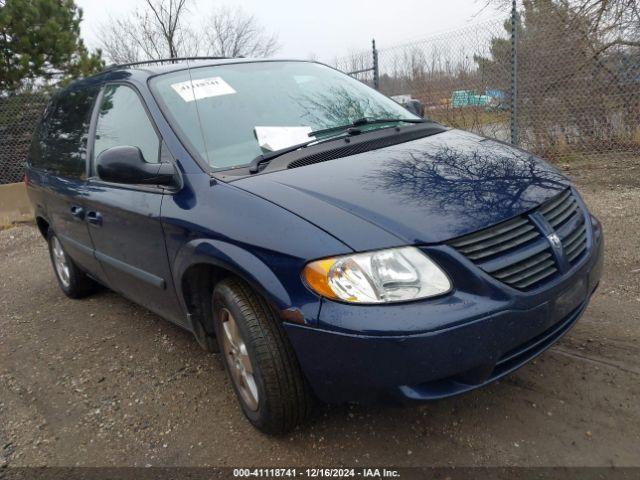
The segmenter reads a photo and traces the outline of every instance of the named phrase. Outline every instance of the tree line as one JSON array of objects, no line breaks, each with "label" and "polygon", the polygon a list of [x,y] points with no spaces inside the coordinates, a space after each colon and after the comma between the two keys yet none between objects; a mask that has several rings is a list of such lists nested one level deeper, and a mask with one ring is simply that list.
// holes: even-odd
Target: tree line
[{"label": "tree line", "polygon": [[83,13],[73,0],[0,0],[0,95],[12,91],[63,84],[74,78],[90,75],[103,69],[107,63],[124,63],[186,56],[263,57],[273,55],[280,47],[277,35],[268,31],[255,16],[237,7],[217,7],[207,12],[193,11],[193,0],[146,0],[127,17],[109,16],[97,30],[98,49],[89,52],[80,35],[80,25],[83,19]]}]

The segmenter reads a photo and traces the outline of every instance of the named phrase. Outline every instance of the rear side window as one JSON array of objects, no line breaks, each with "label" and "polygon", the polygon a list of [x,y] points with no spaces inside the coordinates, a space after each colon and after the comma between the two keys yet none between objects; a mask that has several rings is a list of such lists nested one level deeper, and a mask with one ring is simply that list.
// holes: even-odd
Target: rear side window
[{"label": "rear side window", "polygon": [[94,159],[104,151],[110,148],[120,146],[134,146],[140,149],[145,161],[151,163],[158,163],[160,142],[155,130],[137,93],[131,88],[125,85],[110,85],[105,88],[100,107],[96,128],[94,151]]},{"label": "rear side window", "polygon": [[46,126],[49,118],[54,107],[54,102],[52,99],[47,105],[40,120],[34,132],[29,152],[29,161],[30,165],[37,168],[46,169],[47,165],[45,152],[46,148],[47,134]]},{"label": "rear side window", "polygon": [[35,155],[34,164],[59,175],[74,178],[84,178],[86,174],[86,159],[88,135],[92,106],[98,91],[96,87],[90,88],[79,88],[63,92],[48,109],[37,134],[41,138],[46,138],[44,151],[40,152],[40,156]]}]

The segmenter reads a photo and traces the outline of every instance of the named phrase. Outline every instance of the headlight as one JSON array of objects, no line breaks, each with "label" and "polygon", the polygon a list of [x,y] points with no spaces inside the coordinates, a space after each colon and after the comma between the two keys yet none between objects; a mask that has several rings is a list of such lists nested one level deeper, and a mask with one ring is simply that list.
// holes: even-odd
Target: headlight
[{"label": "headlight", "polygon": [[315,261],[306,265],[303,272],[303,277],[310,288],[319,295],[332,299],[355,303],[386,303],[413,300],[439,295],[449,292],[452,286],[446,274],[421,251],[414,247],[398,248],[331,258]]}]

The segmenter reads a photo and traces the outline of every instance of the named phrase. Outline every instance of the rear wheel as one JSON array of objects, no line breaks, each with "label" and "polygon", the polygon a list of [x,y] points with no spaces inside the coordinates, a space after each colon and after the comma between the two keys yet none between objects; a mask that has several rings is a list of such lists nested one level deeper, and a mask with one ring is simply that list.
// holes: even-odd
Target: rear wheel
[{"label": "rear wheel", "polygon": [[311,413],[313,405],[312,397],[301,371],[296,358],[278,318],[265,300],[243,281],[233,278],[229,278],[217,284],[213,294],[213,309],[216,332],[222,358],[235,390],[244,414],[255,427],[266,433],[276,434],[287,432],[304,421]]},{"label": "rear wheel", "polygon": [[50,256],[58,284],[64,293],[71,298],[81,298],[94,292],[97,286],[97,284],[76,266],[73,261],[64,250],[60,241],[53,231],[50,228],[47,234]]}]

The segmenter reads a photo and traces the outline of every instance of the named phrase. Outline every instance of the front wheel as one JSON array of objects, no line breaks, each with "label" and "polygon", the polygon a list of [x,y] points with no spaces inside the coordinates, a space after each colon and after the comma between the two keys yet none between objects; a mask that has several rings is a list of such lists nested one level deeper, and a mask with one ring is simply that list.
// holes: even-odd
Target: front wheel
[{"label": "front wheel", "polygon": [[53,231],[50,229],[47,234],[47,238],[50,256],[56,278],[61,289],[68,297],[77,299],[84,297],[92,293],[96,290],[97,284],[75,265],[73,261],[64,250],[60,241]]},{"label": "front wheel", "polygon": [[285,433],[304,421],[312,412],[313,400],[296,358],[278,318],[265,300],[243,281],[229,277],[216,285],[213,294],[213,309],[216,333],[223,361],[231,379],[244,414],[255,427],[264,432],[274,434]]}]

